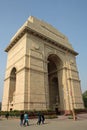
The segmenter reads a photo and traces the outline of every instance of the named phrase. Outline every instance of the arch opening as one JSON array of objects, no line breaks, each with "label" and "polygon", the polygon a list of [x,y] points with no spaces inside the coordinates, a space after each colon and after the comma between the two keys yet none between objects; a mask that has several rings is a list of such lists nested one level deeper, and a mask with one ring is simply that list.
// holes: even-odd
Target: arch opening
[{"label": "arch opening", "polygon": [[10,80],[9,93],[9,110],[13,110],[15,100],[15,96],[16,84],[16,68],[13,68],[10,74]]},{"label": "arch opening", "polygon": [[48,57],[48,77],[49,91],[49,108],[51,109],[58,110],[58,108],[60,104],[60,88],[59,90],[60,86],[59,88],[59,82],[58,69],[60,68],[61,62],[60,58],[56,55],[52,54]]}]

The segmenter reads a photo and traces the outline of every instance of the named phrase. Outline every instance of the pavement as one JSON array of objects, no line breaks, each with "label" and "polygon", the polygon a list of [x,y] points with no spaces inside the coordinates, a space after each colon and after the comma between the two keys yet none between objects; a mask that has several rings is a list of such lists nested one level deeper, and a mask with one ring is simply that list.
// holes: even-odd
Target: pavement
[{"label": "pavement", "polygon": [[23,125],[21,128],[20,124],[20,120],[19,119],[15,119],[9,118],[8,120],[4,118],[1,118],[0,121],[0,130],[8,130],[6,129],[11,130],[23,130],[21,129],[26,130],[30,130],[28,129],[33,130],[75,130],[73,129],[78,130],[87,130],[87,114],[81,114],[77,115],[77,120],[74,121],[73,119],[68,119],[68,116],[63,116],[65,115],[61,116],[58,116],[58,118],[52,119],[46,119],[44,124],[38,125],[37,124],[37,119],[30,119],[29,122],[29,126],[24,127]]}]

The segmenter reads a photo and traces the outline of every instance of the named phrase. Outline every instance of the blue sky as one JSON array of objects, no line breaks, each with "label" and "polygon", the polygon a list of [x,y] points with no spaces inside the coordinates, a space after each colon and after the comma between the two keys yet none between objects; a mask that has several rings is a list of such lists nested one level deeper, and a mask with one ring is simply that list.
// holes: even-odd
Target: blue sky
[{"label": "blue sky", "polygon": [[3,90],[5,73],[6,65],[7,53],[3,51],[9,43],[12,37],[16,32],[23,24],[28,18],[31,15],[36,17],[49,23],[59,30],[61,32],[68,37],[69,40],[73,47],[79,54],[77,57],[77,63],[79,74],[79,75],[81,82],[81,88],[83,93],[86,89],[87,91],[87,75],[86,77],[87,71],[87,62],[86,58],[87,54],[87,0],[13,0],[0,0],[0,101],[2,100]]}]

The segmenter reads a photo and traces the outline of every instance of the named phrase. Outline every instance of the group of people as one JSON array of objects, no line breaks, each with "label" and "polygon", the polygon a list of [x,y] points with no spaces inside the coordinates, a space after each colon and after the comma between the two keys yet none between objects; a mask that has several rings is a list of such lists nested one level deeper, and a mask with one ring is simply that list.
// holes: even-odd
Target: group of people
[{"label": "group of people", "polygon": [[[28,113],[24,112],[26,113],[21,113],[20,116],[20,126],[29,126],[29,117]],[[37,117],[38,115],[38,119],[37,124],[40,125],[41,123],[44,124],[45,118],[43,114],[39,112],[38,113]]]},{"label": "group of people", "polygon": [[40,125],[41,123],[44,124],[45,118],[43,114],[39,112],[38,113],[38,119],[37,124]]},{"label": "group of people", "polygon": [[25,125],[29,126],[29,117],[27,113],[25,112],[26,113],[21,113],[20,116],[20,125],[23,126],[27,126]]}]

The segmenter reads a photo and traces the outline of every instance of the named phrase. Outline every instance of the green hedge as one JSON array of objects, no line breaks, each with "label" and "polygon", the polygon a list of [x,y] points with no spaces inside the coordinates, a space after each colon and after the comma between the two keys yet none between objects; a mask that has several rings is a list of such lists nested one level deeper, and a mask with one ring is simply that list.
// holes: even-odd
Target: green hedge
[{"label": "green hedge", "polygon": [[87,113],[87,109],[74,109],[76,114],[81,113]]},{"label": "green hedge", "polygon": [[[27,112],[29,114],[29,118],[37,118],[38,112],[39,112],[43,113],[46,118],[56,118],[57,116],[55,112],[55,111],[50,110],[46,110],[42,111],[44,110],[40,111],[33,110],[31,111],[23,111],[13,110],[15,111],[10,111],[8,112],[10,117],[20,118],[18,117],[20,117],[20,113],[23,112]],[[7,111],[0,111],[0,115],[5,117],[5,116],[7,113]]]}]

